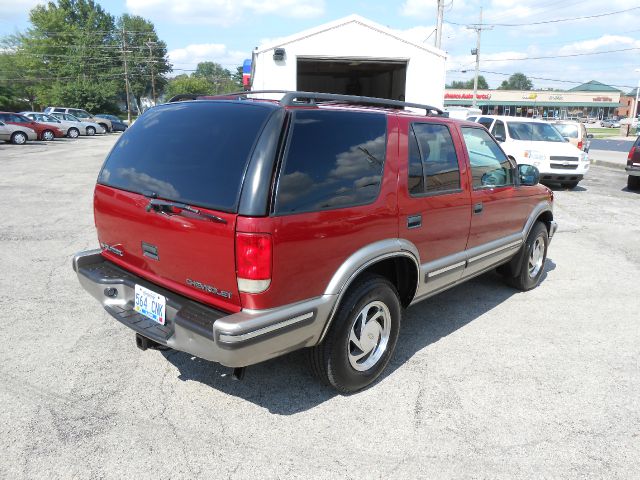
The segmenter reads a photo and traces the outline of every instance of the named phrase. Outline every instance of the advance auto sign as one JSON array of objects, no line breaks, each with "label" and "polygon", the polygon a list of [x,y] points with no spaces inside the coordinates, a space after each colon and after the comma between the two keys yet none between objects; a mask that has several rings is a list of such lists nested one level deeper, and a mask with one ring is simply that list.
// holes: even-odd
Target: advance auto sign
[{"label": "advance auto sign", "polygon": [[[445,93],[444,99],[473,99],[473,94],[461,93]],[[479,99],[488,100],[491,98],[491,94],[477,94],[475,99]]]}]

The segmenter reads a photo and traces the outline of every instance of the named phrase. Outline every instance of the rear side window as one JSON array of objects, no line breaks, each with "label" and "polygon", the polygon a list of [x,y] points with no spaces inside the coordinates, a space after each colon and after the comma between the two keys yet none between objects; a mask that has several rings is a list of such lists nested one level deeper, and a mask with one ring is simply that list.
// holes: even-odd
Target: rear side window
[{"label": "rear side window", "polygon": [[493,123],[493,119],[491,118],[482,117],[478,120],[478,124],[479,123],[488,129],[490,128],[492,123]]},{"label": "rear side window", "polygon": [[506,139],[506,135],[505,126],[503,122],[497,119],[492,129],[492,133],[496,139],[500,139],[504,140]]},{"label": "rear side window", "polygon": [[290,132],[276,193],[275,214],[285,214],[324,210],[371,203],[377,198],[380,188],[384,165],[386,145],[386,115],[377,113],[315,110],[297,110],[293,115]]},{"label": "rear side window", "polygon": [[158,197],[229,212],[236,212],[244,172],[253,146],[273,108],[248,102],[241,103],[196,101],[162,105],[148,110],[123,135],[111,152],[105,163],[98,179],[99,183],[146,195],[154,194]]},{"label": "rear side window", "polygon": [[458,161],[453,142],[449,129],[445,125],[422,123],[413,125],[409,137],[409,191],[412,196],[426,194],[450,192],[460,189],[460,177]]}]

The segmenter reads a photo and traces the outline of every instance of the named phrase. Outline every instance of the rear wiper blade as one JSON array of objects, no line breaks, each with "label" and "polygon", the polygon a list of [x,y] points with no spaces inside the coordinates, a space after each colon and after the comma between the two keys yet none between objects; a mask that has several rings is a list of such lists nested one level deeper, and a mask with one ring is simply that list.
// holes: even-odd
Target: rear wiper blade
[{"label": "rear wiper blade", "polygon": [[196,208],[184,203],[172,201],[168,201],[155,198],[152,198],[145,208],[146,212],[154,211],[165,214],[171,214],[170,208],[176,208],[180,210],[187,211],[195,215],[212,220],[213,221],[226,224],[227,222],[224,218],[204,212]]}]

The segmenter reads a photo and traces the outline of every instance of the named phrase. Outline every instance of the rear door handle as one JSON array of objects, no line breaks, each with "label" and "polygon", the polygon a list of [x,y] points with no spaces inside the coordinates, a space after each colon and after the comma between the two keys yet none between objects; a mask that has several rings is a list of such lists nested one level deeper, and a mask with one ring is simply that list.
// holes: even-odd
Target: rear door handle
[{"label": "rear door handle", "polygon": [[410,229],[417,228],[421,227],[422,223],[422,216],[419,214],[415,215],[411,215],[407,217],[407,227]]},{"label": "rear door handle", "polygon": [[480,203],[478,203],[474,204],[473,208],[473,212],[474,214],[478,214],[482,213],[483,209],[483,205],[481,201]]}]

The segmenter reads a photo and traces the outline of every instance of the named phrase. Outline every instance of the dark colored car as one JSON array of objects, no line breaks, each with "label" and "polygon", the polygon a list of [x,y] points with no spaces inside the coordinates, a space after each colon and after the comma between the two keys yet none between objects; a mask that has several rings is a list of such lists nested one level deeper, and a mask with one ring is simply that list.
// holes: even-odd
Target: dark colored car
[{"label": "dark colored car", "polygon": [[[357,391],[373,382],[388,364],[397,342],[404,308],[496,267],[510,285],[525,291],[537,286],[543,274],[548,245],[557,227],[552,214],[553,192],[538,183],[540,173],[531,165],[516,165],[481,124],[447,118],[436,108],[397,101],[316,93],[288,92],[279,102],[244,98],[245,93],[164,104],[148,110],[119,139],[101,168],[94,194],[94,213],[100,249],[77,253],[72,263],[83,287],[117,320],[135,331],[139,348],[172,348],[235,368],[234,374],[241,377],[243,367],[307,347],[315,375],[341,392]],[[423,108],[424,114],[399,110],[404,107]]]},{"label": "dark colored car", "polygon": [[121,119],[114,115],[104,114],[98,114],[94,116],[96,117],[103,118],[107,119],[111,121],[112,129],[111,131],[117,131],[124,132],[128,127],[128,125],[124,123]]},{"label": "dark colored car", "polygon": [[30,128],[36,132],[38,140],[50,141],[55,139],[53,138],[60,138],[64,137],[63,131],[52,125],[36,122],[21,114],[9,112],[0,112],[0,120],[7,124],[11,124]]},{"label": "dark colored car", "polygon": [[627,162],[625,169],[628,175],[628,179],[627,181],[629,190],[640,190],[640,137],[638,137],[629,151]]}]

